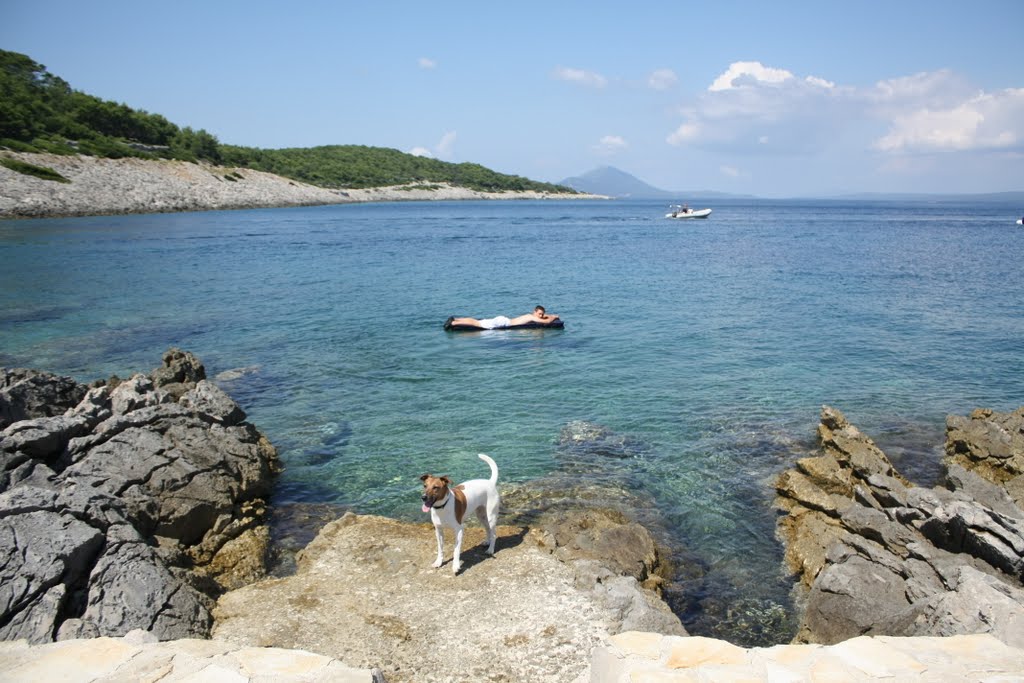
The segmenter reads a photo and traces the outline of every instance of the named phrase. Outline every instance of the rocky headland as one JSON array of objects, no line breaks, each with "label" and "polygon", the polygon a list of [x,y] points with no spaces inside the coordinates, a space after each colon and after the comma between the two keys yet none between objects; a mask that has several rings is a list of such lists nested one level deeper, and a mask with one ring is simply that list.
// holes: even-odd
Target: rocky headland
[{"label": "rocky headland", "polygon": [[55,171],[69,182],[49,180],[17,172],[0,165],[0,218],[27,218],[283,207],[383,201],[498,199],[582,199],[596,196],[581,194],[555,194],[535,191],[490,193],[437,183],[363,189],[332,190],[303,183],[269,173],[247,169],[168,160],[108,159],[78,155],[35,154],[3,152],[6,157]]},{"label": "rocky headland", "polygon": [[[506,487],[496,556],[485,555],[479,526],[468,528],[462,573],[431,567],[434,545],[431,525],[347,513],[334,516],[297,555],[292,571],[266,576],[269,540],[267,502],[279,464],[273,447],[190,353],[171,349],[153,372],[85,384],[39,371],[3,369],[0,381],[0,640],[0,666],[12,680],[212,679],[225,680],[462,681],[780,680],[818,680],[842,673],[846,680],[935,680],[1024,675],[1024,611],[1021,495],[1024,470],[1024,408],[1007,415],[985,411],[947,419],[947,481],[933,490],[911,486],[878,448],[834,409],[824,408],[819,432],[822,452],[779,476],[780,532],[801,594],[802,620],[796,644],[746,649],[708,638],[690,638],[659,595],[667,571],[651,511],[640,522],[629,510],[656,508],[633,492],[626,471],[613,465],[640,446],[588,422],[569,423],[560,436],[558,471],[528,486]],[[583,471],[596,467],[604,488],[573,486]]]}]

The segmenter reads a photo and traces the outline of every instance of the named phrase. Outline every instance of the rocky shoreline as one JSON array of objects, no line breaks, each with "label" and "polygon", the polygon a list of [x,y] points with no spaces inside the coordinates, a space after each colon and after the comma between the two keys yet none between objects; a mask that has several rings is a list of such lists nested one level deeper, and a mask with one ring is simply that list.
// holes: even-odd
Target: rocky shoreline
[{"label": "rocky shoreline", "polygon": [[206,378],[203,366],[192,354],[171,349],[156,370],[124,380],[115,377],[86,387],[69,378],[22,369],[0,369],[0,612],[0,640],[24,639],[33,644],[72,638],[122,635],[134,629],[149,631],[161,640],[209,636],[214,602],[221,593],[264,576],[269,536],[266,520],[266,504],[278,465],[275,449],[228,396]]},{"label": "rocky shoreline", "polygon": [[[802,459],[777,481],[780,534],[802,606],[800,632],[794,645],[746,649],[706,638],[691,638],[659,595],[666,569],[649,530],[606,501],[644,505],[610,481],[600,495],[588,497],[571,487],[576,467],[601,468],[614,436],[589,422],[568,424],[561,437],[565,472],[521,490],[510,488],[494,558],[481,552],[482,529],[469,527],[461,575],[432,568],[432,527],[349,513],[329,522],[297,556],[294,573],[266,577],[269,540],[267,502],[279,464],[273,447],[190,353],[172,348],[151,373],[83,384],[31,369],[0,369],[0,641],[0,662],[24,681],[68,671],[70,680],[119,680],[143,673],[184,680],[198,672],[258,680],[272,670],[276,679],[349,681],[622,681],[679,674],[771,680],[781,671],[799,681],[854,666],[853,680],[879,680],[927,671],[926,681],[974,670],[1014,676],[1024,674],[1024,512],[1024,408],[1004,414],[981,410],[947,419],[947,478],[939,488],[908,485],[877,446],[831,407],[821,411],[821,455]],[[108,678],[88,677],[75,663],[85,638],[97,639],[93,660]]]},{"label": "rocky shoreline", "polygon": [[85,156],[2,152],[4,156],[55,171],[70,182],[66,183],[24,175],[0,165],[0,218],[37,218],[303,206],[367,202],[494,199],[590,199],[603,197],[583,194],[557,194],[533,191],[489,193],[437,183],[363,189],[329,190],[256,170],[168,160],[108,159]]},{"label": "rocky shoreline", "polygon": [[822,455],[802,459],[777,480],[778,506],[787,513],[778,521],[779,534],[786,544],[786,561],[798,579],[799,603],[804,605],[797,642],[833,644],[862,635],[913,636],[945,636],[990,633],[1012,647],[1024,648],[1024,431],[1024,407],[1008,414],[979,409],[967,417],[947,417],[946,476],[941,485],[928,489],[912,485],[898,473],[884,453],[837,410],[825,406],[818,431]]},{"label": "rocky shoreline", "polygon": [[[266,504],[278,466],[273,446],[245,417],[244,411],[207,377],[201,361],[188,352],[172,348],[153,372],[82,385],[69,378],[31,370],[3,369],[0,373],[0,537],[5,539],[0,575],[0,640],[22,640],[34,645],[91,637],[118,637],[141,629],[160,641],[211,637],[243,646],[309,649],[352,665],[382,668],[390,681],[440,680],[435,671],[483,671],[496,662],[507,671],[535,661],[533,673],[519,680],[571,680],[587,669],[589,652],[609,635],[629,629],[685,635],[678,618],[659,597],[657,545],[643,527],[609,511],[559,511],[540,527],[502,526],[496,559],[468,549],[460,576],[431,568],[432,527],[348,514],[328,524],[298,556],[295,575],[266,579],[269,535]],[[467,533],[470,548],[480,530]],[[467,622],[476,636],[466,637]]]}]

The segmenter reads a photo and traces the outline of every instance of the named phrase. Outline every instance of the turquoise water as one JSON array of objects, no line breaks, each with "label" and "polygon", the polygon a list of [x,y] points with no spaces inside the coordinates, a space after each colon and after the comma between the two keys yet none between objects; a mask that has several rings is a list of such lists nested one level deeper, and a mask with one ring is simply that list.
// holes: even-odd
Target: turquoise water
[{"label": "turquoise water", "polygon": [[[837,406],[920,482],[936,476],[946,415],[982,406],[1008,411],[1024,403],[1024,230],[1012,224],[1020,207],[885,202],[721,201],[708,221],[667,221],[664,202],[439,202],[0,222],[0,365],[42,368],[87,380],[153,368],[170,345],[192,350],[211,374],[244,368],[243,376],[225,385],[278,448],[287,466],[275,502],[327,502],[419,521],[418,475],[429,470],[469,479],[486,473],[475,453],[488,452],[500,463],[502,482],[522,485],[559,467],[558,433],[570,421],[600,423],[636,446],[610,466],[653,500],[679,555],[691,563],[674,583],[673,602],[692,631],[761,644],[785,637],[790,609],[771,505],[771,477],[810,450],[821,404]],[[525,313],[539,302],[564,318],[566,329],[447,334],[441,324],[451,314],[484,317]]]}]

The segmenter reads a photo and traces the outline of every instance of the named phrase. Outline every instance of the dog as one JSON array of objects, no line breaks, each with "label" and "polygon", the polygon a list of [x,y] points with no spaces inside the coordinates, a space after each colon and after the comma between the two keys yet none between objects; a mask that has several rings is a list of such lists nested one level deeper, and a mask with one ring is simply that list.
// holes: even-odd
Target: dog
[{"label": "dog", "polygon": [[487,533],[487,553],[493,556],[495,551],[496,535],[500,498],[497,488],[498,468],[494,460],[484,454],[478,454],[479,458],[489,464],[491,472],[490,479],[473,479],[454,486],[447,476],[436,477],[428,473],[419,477],[425,487],[422,495],[423,512],[429,512],[434,526],[437,544],[437,557],[432,566],[437,569],[443,565],[443,527],[454,529],[455,539],[452,567],[455,575],[462,568],[460,559],[464,532],[463,522],[468,511],[474,511]]}]

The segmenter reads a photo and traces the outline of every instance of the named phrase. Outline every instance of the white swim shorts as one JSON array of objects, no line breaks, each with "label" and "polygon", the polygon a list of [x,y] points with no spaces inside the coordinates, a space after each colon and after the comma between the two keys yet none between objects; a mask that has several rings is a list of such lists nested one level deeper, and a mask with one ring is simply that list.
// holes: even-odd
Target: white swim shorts
[{"label": "white swim shorts", "polygon": [[480,325],[486,329],[494,329],[508,327],[511,322],[509,318],[504,316],[499,316],[489,319],[480,320]]}]

